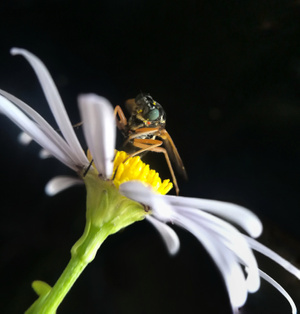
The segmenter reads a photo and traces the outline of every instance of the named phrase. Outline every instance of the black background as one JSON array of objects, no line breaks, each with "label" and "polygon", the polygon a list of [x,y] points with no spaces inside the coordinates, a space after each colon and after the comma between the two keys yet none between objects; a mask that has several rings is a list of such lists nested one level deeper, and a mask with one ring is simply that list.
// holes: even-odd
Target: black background
[{"label": "black background", "polygon": [[[115,105],[121,105],[141,91],[148,92],[163,105],[167,113],[167,129],[174,139],[189,174],[189,182],[179,181],[182,195],[216,199],[238,203],[253,210],[264,222],[265,232],[260,240],[300,267],[299,191],[300,119],[300,5],[299,1],[215,1],[136,1],[16,1],[1,1],[0,38],[0,87],[27,102],[50,121],[54,123],[38,82],[31,68],[23,58],[9,56],[9,49],[14,46],[27,49],[43,60],[53,76],[72,121],[79,122],[76,98],[79,93],[93,92],[106,97]],[[43,190],[46,183],[53,176],[72,172],[54,159],[42,160],[38,158],[39,149],[35,143],[25,147],[16,142],[19,131],[6,117],[0,117],[1,140],[1,180],[0,261],[1,313],[21,313],[37,298],[29,285],[34,279],[42,279],[52,286],[69,260],[69,251],[84,229],[85,193],[83,188],[73,188],[53,198],[46,197]],[[200,244],[189,234],[177,228],[181,241],[181,250],[177,256],[169,257],[157,233],[145,222],[140,222],[107,239],[95,260],[85,271],[60,307],[58,313],[229,313],[230,309],[225,288],[217,269]],[[263,282],[259,292],[249,297],[241,313],[290,313],[288,303],[270,286]],[[300,283],[278,267],[258,256],[261,267],[282,284],[300,306]],[[164,178],[169,176],[163,158],[152,154],[148,159]]]}]

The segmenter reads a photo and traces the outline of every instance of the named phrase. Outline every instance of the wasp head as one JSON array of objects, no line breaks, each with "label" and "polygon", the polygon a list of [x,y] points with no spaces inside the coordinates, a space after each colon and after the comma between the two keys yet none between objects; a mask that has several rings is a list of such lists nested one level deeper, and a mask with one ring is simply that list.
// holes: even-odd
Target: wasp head
[{"label": "wasp head", "polygon": [[166,122],[166,114],[162,106],[158,103],[148,94],[144,94],[140,93],[135,99],[136,106],[135,111],[135,117],[140,120],[144,122],[145,126],[150,127],[164,126]]}]

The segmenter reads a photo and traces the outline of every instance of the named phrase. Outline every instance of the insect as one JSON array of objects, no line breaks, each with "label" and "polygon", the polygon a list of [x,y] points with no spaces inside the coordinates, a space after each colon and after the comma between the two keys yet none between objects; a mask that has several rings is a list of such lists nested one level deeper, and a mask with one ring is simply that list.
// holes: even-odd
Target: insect
[{"label": "insect", "polygon": [[179,174],[180,174],[187,180],[187,175],[182,161],[175,145],[171,137],[165,128],[166,122],[166,114],[162,106],[158,103],[148,94],[141,93],[134,99],[128,99],[125,104],[126,107],[130,114],[130,118],[127,120],[120,106],[115,107],[114,111],[116,118],[117,126],[121,131],[126,139],[123,145],[128,151],[130,157],[141,154],[148,151],[163,153],[170,171],[177,196],[179,194],[179,190],[176,178],[170,160],[172,160]]}]

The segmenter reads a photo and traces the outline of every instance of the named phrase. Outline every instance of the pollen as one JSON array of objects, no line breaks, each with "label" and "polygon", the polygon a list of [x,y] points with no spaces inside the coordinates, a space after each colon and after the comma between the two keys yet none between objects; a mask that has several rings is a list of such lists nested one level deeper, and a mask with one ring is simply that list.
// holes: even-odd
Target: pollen
[{"label": "pollen", "polygon": [[155,170],[151,170],[149,166],[140,160],[142,159],[138,156],[128,158],[129,156],[126,152],[122,151],[116,151],[114,162],[113,179],[115,186],[118,188],[120,184],[132,180],[138,180],[142,182],[151,186],[155,192],[163,195],[167,193],[172,189],[173,185],[169,179],[162,181],[158,174]]}]

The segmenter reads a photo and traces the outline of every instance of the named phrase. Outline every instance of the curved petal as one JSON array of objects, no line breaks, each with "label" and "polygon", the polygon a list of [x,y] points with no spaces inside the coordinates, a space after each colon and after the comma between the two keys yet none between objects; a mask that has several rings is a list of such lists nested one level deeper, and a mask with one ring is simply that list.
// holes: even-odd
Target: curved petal
[{"label": "curved petal", "polygon": [[164,223],[163,223],[149,215],[147,215],[146,218],[157,230],[160,234],[164,241],[170,254],[175,255],[179,250],[180,246],[180,242],[178,237],[174,230]]},{"label": "curved petal", "polygon": [[223,277],[229,296],[231,304],[233,309],[242,306],[245,302],[247,298],[247,292],[246,281],[242,270],[233,253],[227,250],[224,246],[215,235],[208,231],[204,228],[199,228],[199,226],[192,221],[183,217],[175,217],[175,222],[179,225],[193,234],[201,243],[209,253],[219,269]]},{"label": "curved petal", "polygon": [[197,208],[202,210],[224,218],[231,221],[235,223],[241,227],[246,231],[253,237],[258,237],[262,232],[263,227],[261,222],[257,216],[249,210],[241,206],[231,203],[213,200],[204,199],[173,196],[167,195],[166,198],[174,205],[179,205],[187,207]]},{"label": "curved petal", "polygon": [[102,175],[106,178],[110,178],[112,174],[113,168],[114,152],[116,137],[116,124],[112,106],[107,99],[94,94],[87,94],[78,96],[78,101],[81,115],[83,122],[83,128],[86,140],[98,171]]},{"label": "curved petal", "polygon": [[[47,121],[28,105],[16,97],[0,89],[0,94],[6,98],[10,101],[17,107],[21,109],[26,115],[36,123],[39,127],[58,148],[62,151],[72,160],[74,165],[81,167],[88,165],[89,163],[86,157],[84,158],[86,159],[85,164],[79,163],[78,165],[78,160],[75,154],[72,149],[67,143],[53,128]],[[31,136],[34,140],[35,140],[35,136]]]},{"label": "curved petal", "polygon": [[66,189],[75,185],[82,185],[84,184],[82,180],[76,177],[66,176],[58,176],[53,178],[47,183],[47,185],[45,187],[45,193],[50,196],[53,196],[57,194]]},{"label": "curved petal", "polygon": [[293,300],[290,296],[281,285],[280,285],[272,278],[264,272],[260,270],[259,269],[260,275],[261,277],[273,286],[286,298],[290,305],[292,310],[292,314],[297,314],[297,309],[295,304]]},{"label": "curved petal", "polygon": [[82,149],[68,116],[60,96],[54,83],[52,78],[44,64],[34,55],[26,50],[18,48],[11,48],[11,55],[17,55],[19,54],[26,58],[31,65],[35,72],[39,80],[48,102],[51,110],[54,116],[59,128],[67,142],[69,144],[77,159],[76,162],[78,164],[84,164],[87,162],[86,157]]},{"label": "curved petal", "polygon": [[258,290],[260,286],[260,280],[259,276],[257,263],[253,253],[248,243],[242,234],[234,227],[227,222],[221,219],[210,214],[197,209],[175,208],[178,215],[189,219],[200,228],[206,229],[216,236],[219,242],[223,244],[224,248],[227,247],[238,259],[240,263],[248,267],[248,276],[246,281],[248,290],[251,292],[254,292]]},{"label": "curved petal", "polygon": [[5,115],[11,120],[38,143],[64,164],[76,171],[77,168],[73,161],[59,145],[46,135],[36,123],[30,119],[20,110],[6,98],[0,95],[0,111]]},{"label": "curved petal", "polygon": [[244,236],[245,238],[248,242],[252,249],[253,249],[271,259],[299,279],[300,279],[300,270],[276,253],[267,247],[255,240],[245,235]]}]

